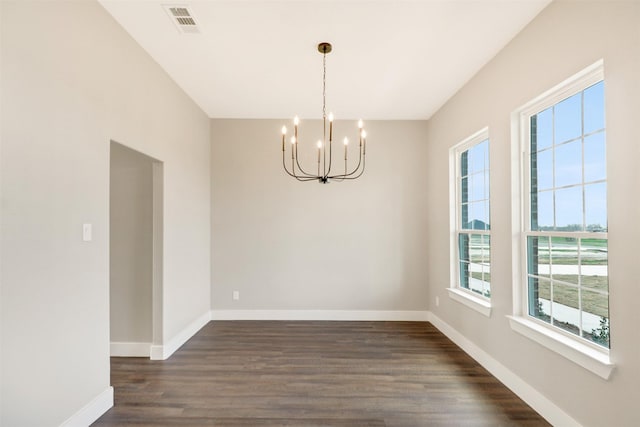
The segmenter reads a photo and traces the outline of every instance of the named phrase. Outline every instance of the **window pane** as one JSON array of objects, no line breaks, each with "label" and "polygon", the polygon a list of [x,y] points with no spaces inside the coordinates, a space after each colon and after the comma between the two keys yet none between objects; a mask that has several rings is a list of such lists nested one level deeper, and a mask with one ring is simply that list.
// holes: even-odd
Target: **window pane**
[{"label": "window pane", "polygon": [[561,284],[557,282],[553,282],[553,301],[551,311],[554,325],[574,334],[579,335],[580,331],[579,327],[580,323],[579,296],[579,291],[577,287]]},{"label": "window pane", "polygon": [[582,198],[582,189],[580,186],[557,190],[555,194],[556,210],[555,208],[556,222],[556,229],[566,231],[579,231],[583,229]]},{"label": "window pane", "polygon": [[531,217],[532,230],[549,230],[554,228],[554,217],[553,196],[553,192],[549,191],[533,194],[532,193]]},{"label": "window pane", "polygon": [[459,260],[469,262],[469,235],[467,234],[462,233],[460,234],[459,235],[459,246],[458,244],[459,252]]},{"label": "window pane", "polygon": [[482,171],[489,168],[486,162],[486,151],[488,151],[488,145],[483,142],[476,145],[468,150],[469,154],[469,174]]},{"label": "window pane", "polygon": [[582,320],[583,337],[606,347],[610,348],[608,296],[603,294],[586,290],[582,290],[582,305],[583,309]]},{"label": "window pane", "polygon": [[528,283],[529,301],[529,315],[539,319],[548,323],[550,322],[550,296],[550,283],[548,280],[529,277]]},{"label": "window pane", "polygon": [[473,213],[474,204],[472,204],[468,203],[467,205],[466,203],[466,218],[462,218],[465,220],[462,224],[461,228],[466,230],[473,229],[473,218],[475,214]]},{"label": "window pane", "polygon": [[489,297],[488,291],[490,287],[489,281],[490,279],[490,241],[488,236],[477,234],[461,234],[459,240],[461,254],[460,258],[466,261],[460,261],[460,268],[461,286],[482,295]]},{"label": "window pane", "polygon": [[[552,264],[556,265],[573,266],[570,268],[559,269],[557,273],[564,273],[569,272],[572,274],[577,274],[578,258],[578,238],[558,237],[550,237],[551,243]],[[554,268],[554,274],[556,271]]]},{"label": "window pane", "polygon": [[460,272],[460,286],[463,288],[468,289],[469,287],[469,264],[466,262],[461,261],[459,262]]},{"label": "window pane", "polygon": [[488,170],[485,170],[483,180],[484,178],[485,190],[485,198],[488,199],[489,199],[490,195],[490,175]]},{"label": "window pane", "polygon": [[487,229],[488,219],[488,215],[485,210],[486,206],[486,202],[475,202],[469,204],[469,222],[467,228],[470,229],[483,230]]},{"label": "window pane", "polygon": [[490,215],[489,200],[485,200],[483,203],[484,207],[485,217],[485,230],[490,230]]},{"label": "window pane", "polygon": [[463,177],[462,177],[460,185],[461,185],[461,202],[465,203],[466,202],[468,201],[469,193],[469,180],[467,176]]},{"label": "window pane", "polygon": [[610,349],[610,337],[609,320],[608,316],[597,316],[584,313],[583,316],[583,337],[603,346]]},{"label": "window pane", "polygon": [[582,144],[580,140],[577,140],[572,142],[555,147],[555,187],[559,187],[569,185],[578,184],[582,182]]},{"label": "window pane", "polygon": [[460,176],[463,177],[467,175],[468,175],[468,151],[465,151],[461,153],[460,160]]},{"label": "window pane", "polygon": [[550,107],[534,116],[536,129],[535,130],[535,136],[533,133],[534,129],[532,129],[532,137],[535,137],[535,150],[531,151],[540,150],[546,148],[551,147],[552,143],[552,108]]},{"label": "window pane", "polygon": [[480,173],[476,173],[470,176],[470,184],[469,201],[476,201],[485,199],[487,197],[485,193],[485,188],[484,173],[482,172]]},{"label": "window pane", "polygon": [[470,242],[469,235],[461,233],[458,237],[458,251],[459,263],[460,275],[459,273],[460,281],[460,286],[464,288],[469,288],[469,262]]},{"label": "window pane", "polygon": [[[469,236],[470,246],[469,250],[470,254],[470,258],[471,262],[476,263],[480,263],[483,261],[482,240],[482,235],[472,234]],[[481,270],[476,270],[479,271]]]},{"label": "window pane", "polygon": [[583,287],[594,289],[604,292],[608,292],[608,244],[606,239],[581,239],[580,257],[581,259],[581,283]]},{"label": "window pane", "polygon": [[483,264],[486,266],[490,265],[490,236],[488,235],[482,235],[481,238],[481,247]]},{"label": "window pane", "polygon": [[604,82],[600,82],[584,90],[584,133],[590,133],[605,127],[604,98]]},{"label": "window pane", "polygon": [[585,138],[584,143],[584,162],[585,182],[600,180],[606,179],[606,160],[605,137],[604,131]]},{"label": "window pane", "polygon": [[560,281],[572,284],[577,287],[580,282],[580,271],[578,255],[578,239],[561,237],[551,237],[552,268],[551,269],[553,281]]},{"label": "window pane", "polygon": [[460,224],[462,229],[467,229],[468,227],[469,215],[468,208],[469,210],[468,204],[465,203],[461,205],[461,220]]},{"label": "window pane", "polygon": [[607,231],[607,222],[606,183],[600,183],[598,184],[585,185],[585,221],[587,226],[587,230],[592,231]]},{"label": "window pane", "polygon": [[579,137],[582,133],[582,121],[581,100],[582,92],[575,95],[562,101],[555,105],[554,110],[554,122],[555,144],[559,144],[566,141]]},{"label": "window pane", "polygon": [[[553,187],[553,150],[545,150],[536,154],[535,168],[531,177],[535,177],[538,190],[548,189]],[[534,167],[533,162],[531,167]]]},{"label": "window pane", "polygon": [[481,247],[483,263],[482,264],[482,274],[483,288],[482,292],[485,297],[491,297],[490,286],[491,279],[490,272],[490,235],[483,235],[481,241]]},{"label": "window pane", "polygon": [[587,289],[582,289],[582,308],[587,319],[588,327],[584,330],[590,332],[593,327],[598,325],[601,317],[609,317],[608,302],[608,295],[597,292],[591,291]]},{"label": "window pane", "polygon": [[482,295],[484,292],[484,284],[482,278],[483,268],[481,264],[471,263],[469,267],[471,276],[469,280],[469,289],[477,293]]},{"label": "window pane", "polygon": [[542,237],[530,236],[528,239],[528,274],[549,278],[550,274],[549,243],[549,237]]}]

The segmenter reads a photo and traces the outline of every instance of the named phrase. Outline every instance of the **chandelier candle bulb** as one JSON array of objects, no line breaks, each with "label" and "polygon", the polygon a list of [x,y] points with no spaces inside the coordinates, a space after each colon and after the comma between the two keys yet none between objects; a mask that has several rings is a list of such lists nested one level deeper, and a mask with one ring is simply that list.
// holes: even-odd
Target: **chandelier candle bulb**
[{"label": "chandelier candle bulb", "polygon": [[363,142],[363,155],[366,154],[366,131],[363,130],[361,134],[361,135]]},{"label": "chandelier candle bulb", "polygon": [[282,129],[282,151],[285,151],[285,138],[287,130],[285,126],[283,126]]},{"label": "chandelier candle bulb", "polygon": [[347,158],[347,153],[348,139],[346,136],[343,141],[344,145],[344,159],[346,162]]},{"label": "chandelier candle bulb", "polygon": [[330,113],[329,116],[329,123],[330,121],[329,128],[329,140],[331,143],[332,139],[333,118],[334,119],[333,113]]},{"label": "chandelier candle bulb", "polygon": [[[296,140],[295,136],[292,136],[290,140],[291,141],[292,149],[292,160],[294,159],[295,151],[295,146]],[[283,152],[283,156],[284,158],[284,154]]]}]

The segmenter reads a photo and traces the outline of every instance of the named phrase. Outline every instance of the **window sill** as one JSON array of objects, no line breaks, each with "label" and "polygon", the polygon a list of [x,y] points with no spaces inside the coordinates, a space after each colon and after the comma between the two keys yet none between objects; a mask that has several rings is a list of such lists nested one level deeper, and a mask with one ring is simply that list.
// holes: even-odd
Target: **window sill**
[{"label": "window sill", "polygon": [[480,313],[489,318],[491,314],[491,306],[490,302],[482,298],[477,297],[470,293],[456,288],[447,288],[450,298]]},{"label": "window sill", "polygon": [[603,353],[587,345],[583,344],[525,318],[520,316],[507,316],[510,322],[511,329],[570,360],[602,378],[608,380],[615,366],[611,361],[609,355]]}]

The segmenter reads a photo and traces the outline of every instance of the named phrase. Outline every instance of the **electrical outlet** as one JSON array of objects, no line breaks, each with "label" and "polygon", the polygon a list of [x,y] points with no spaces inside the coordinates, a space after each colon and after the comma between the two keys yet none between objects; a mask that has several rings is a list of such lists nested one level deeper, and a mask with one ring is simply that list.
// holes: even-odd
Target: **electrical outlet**
[{"label": "electrical outlet", "polygon": [[439,307],[439,297],[437,296],[436,295],[435,300],[436,307]]},{"label": "electrical outlet", "polygon": [[239,291],[235,290],[237,291],[233,291],[232,298],[232,299],[236,301],[240,299],[240,296]]}]

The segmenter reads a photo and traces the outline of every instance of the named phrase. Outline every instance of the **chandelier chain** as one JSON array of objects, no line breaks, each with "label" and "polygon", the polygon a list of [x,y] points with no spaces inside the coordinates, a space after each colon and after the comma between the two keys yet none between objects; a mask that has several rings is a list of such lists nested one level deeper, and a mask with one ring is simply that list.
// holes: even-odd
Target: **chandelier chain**
[{"label": "chandelier chain", "polygon": [[327,117],[326,116],[326,53],[324,53],[323,56],[323,118]]},{"label": "chandelier chain", "polygon": [[323,170],[325,177],[327,173],[326,166],[326,49],[323,53],[323,142],[322,140],[323,146],[322,152],[323,156]]}]

